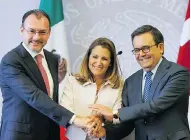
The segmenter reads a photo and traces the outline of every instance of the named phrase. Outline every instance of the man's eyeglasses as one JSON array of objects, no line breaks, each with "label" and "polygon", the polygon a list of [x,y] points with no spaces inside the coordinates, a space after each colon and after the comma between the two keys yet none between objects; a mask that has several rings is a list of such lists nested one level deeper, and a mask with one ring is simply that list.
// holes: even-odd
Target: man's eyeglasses
[{"label": "man's eyeglasses", "polygon": [[49,32],[49,30],[43,30],[37,31],[34,29],[26,29],[23,25],[24,30],[30,35],[36,35],[37,33],[42,36],[47,35]]},{"label": "man's eyeglasses", "polygon": [[158,44],[153,44],[155,45],[149,45],[151,46],[147,45],[140,48],[136,48],[132,50],[132,52],[135,56],[136,55],[140,54],[141,49],[144,53],[146,53],[150,52],[150,48]]}]

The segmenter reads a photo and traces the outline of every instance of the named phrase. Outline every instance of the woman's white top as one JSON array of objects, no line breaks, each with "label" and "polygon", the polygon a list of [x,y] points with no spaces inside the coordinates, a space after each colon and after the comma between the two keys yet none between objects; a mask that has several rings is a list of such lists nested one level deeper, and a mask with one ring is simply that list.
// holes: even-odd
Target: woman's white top
[{"label": "woman's white top", "polygon": [[[121,94],[122,92],[121,88],[117,89],[115,89],[111,88],[111,84],[109,81],[105,82],[96,95],[97,89],[96,83],[89,81],[83,84],[81,84],[77,81],[75,77],[70,75],[66,77],[66,80],[63,92],[64,92],[61,97],[59,103],[66,108],[75,114],[75,115],[84,117],[89,116],[92,114],[92,110],[88,108],[88,105],[96,103],[97,104],[101,104],[110,108],[113,110],[117,110],[117,109],[121,108],[122,100]],[[77,126],[71,125],[67,128],[67,132],[66,136],[71,140],[85,140],[86,136],[86,133],[80,128],[75,127]]]}]

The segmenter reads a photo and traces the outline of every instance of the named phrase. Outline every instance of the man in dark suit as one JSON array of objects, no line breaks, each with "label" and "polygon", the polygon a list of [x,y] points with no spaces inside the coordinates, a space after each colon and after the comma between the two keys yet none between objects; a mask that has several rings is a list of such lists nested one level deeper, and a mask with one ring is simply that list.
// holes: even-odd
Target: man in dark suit
[{"label": "man in dark suit", "polygon": [[[105,118],[116,123],[121,123],[121,126],[124,126],[124,123],[130,122],[129,123],[133,122],[135,130],[135,139],[138,140],[189,140],[189,129],[187,116],[189,89],[189,72],[184,68],[180,66],[175,63],[169,61],[163,56],[164,50],[164,41],[163,36],[160,31],[156,28],[149,25],[144,25],[135,30],[131,35],[132,39],[132,43],[134,48],[132,51],[137,61],[142,68],[142,69],[138,71],[126,79],[123,89],[122,95],[123,105],[124,107],[113,113],[110,111],[106,111],[103,106],[97,105],[93,105],[92,108],[97,111],[102,110],[100,111],[105,117]],[[115,131],[119,133],[116,134],[114,130],[112,134],[108,129],[106,137],[110,140],[111,139],[119,140],[121,138],[129,134],[129,132],[125,132],[125,128],[121,129],[123,133],[120,133],[120,127]],[[126,128],[131,127],[131,125],[126,125]]]},{"label": "man in dark suit", "polygon": [[71,123],[73,123],[80,127],[86,127],[87,122],[92,120],[85,118],[76,116],[71,112],[61,106],[57,104],[58,100],[58,58],[54,55],[43,48],[47,42],[50,34],[50,20],[47,14],[42,11],[38,10],[31,10],[24,14],[22,21],[22,25],[20,29],[23,37],[23,42],[17,47],[6,54],[2,59],[0,66],[0,83],[3,99],[2,115],[0,135],[0,140],[59,140],[59,125],[66,127]]}]

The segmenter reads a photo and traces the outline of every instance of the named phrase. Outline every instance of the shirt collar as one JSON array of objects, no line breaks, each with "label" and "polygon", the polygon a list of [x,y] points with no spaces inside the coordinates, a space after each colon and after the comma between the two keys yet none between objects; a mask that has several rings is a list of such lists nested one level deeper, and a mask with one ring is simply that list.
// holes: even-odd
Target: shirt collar
[{"label": "shirt collar", "polygon": [[[91,84],[95,84],[95,82],[94,82],[89,79],[88,81],[83,84],[83,86],[86,86]],[[111,83],[109,80],[105,82],[103,86],[109,85],[113,86],[115,84]]]},{"label": "shirt collar", "polygon": [[30,54],[34,59],[36,55],[40,54],[44,57],[43,58],[45,57],[43,49],[44,50],[43,48],[39,53],[38,53],[30,50],[24,43],[24,41],[22,44],[29,54]]},{"label": "shirt collar", "polygon": [[[150,71],[153,73],[153,77],[154,76],[159,66],[163,59],[163,57],[161,57],[159,61],[155,67],[153,67],[155,68]],[[145,70],[143,74],[144,77],[144,79],[147,72]]]}]

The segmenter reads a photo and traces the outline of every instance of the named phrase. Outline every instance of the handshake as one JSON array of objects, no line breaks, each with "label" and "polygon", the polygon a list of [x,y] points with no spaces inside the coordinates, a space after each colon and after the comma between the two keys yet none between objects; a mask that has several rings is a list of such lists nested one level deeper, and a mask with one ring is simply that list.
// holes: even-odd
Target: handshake
[{"label": "handshake", "polygon": [[90,105],[89,108],[93,110],[95,112],[96,110],[96,114],[92,114],[91,116],[84,117],[76,116],[74,120],[73,119],[73,124],[74,124],[78,127],[82,128],[86,133],[87,131],[88,136],[91,137],[102,138],[106,136],[106,131],[102,124],[104,123],[104,120],[111,122],[112,122],[113,116],[112,110],[104,106],[96,104],[92,104],[94,105]]},{"label": "handshake", "polygon": [[78,127],[82,128],[87,134],[89,137],[93,137],[100,138],[105,137],[106,133],[105,129],[102,125],[103,121],[103,116],[99,114],[94,114],[96,115],[87,116],[89,117],[84,117],[76,116],[73,122],[73,124],[74,124]]}]

